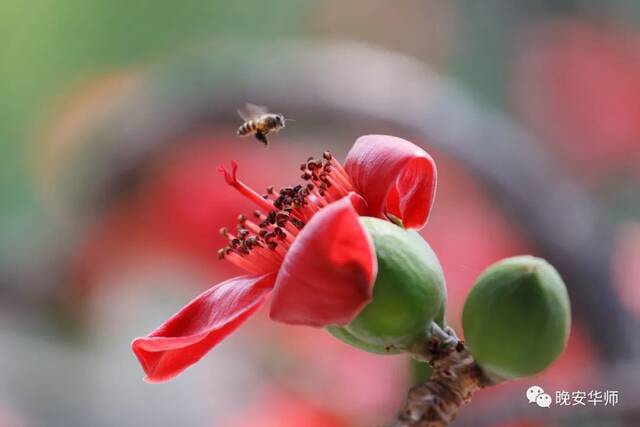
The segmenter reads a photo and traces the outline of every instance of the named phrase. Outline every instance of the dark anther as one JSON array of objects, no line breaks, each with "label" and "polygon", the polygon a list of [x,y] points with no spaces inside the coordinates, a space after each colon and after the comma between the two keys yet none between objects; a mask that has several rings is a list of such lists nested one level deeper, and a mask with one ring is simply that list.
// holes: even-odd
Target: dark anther
[{"label": "dark anther", "polygon": [[280,227],[284,227],[289,220],[289,215],[287,212],[281,211],[276,215],[276,224]]},{"label": "dark anther", "polygon": [[280,221],[289,219],[289,213],[282,211],[276,213],[276,220]]},{"label": "dark anther", "polygon": [[304,222],[299,220],[295,218],[291,218],[291,222],[296,228],[301,229],[305,226]]},{"label": "dark anther", "polygon": [[320,158],[309,157],[305,163],[300,164],[301,176],[303,183],[291,187],[287,187],[277,190],[272,186],[266,187],[266,193],[261,196],[266,200],[271,201],[274,209],[264,213],[258,210],[252,212],[260,228],[254,235],[247,226],[248,216],[241,213],[237,218],[237,238],[231,235],[225,226],[219,230],[229,241],[228,246],[218,251],[218,257],[222,259],[226,255],[234,252],[241,255],[249,254],[253,248],[266,246],[273,250],[278,246],[274,239],[285,241],[288,235],[286,228],[289,223],[300,230],[305,226],[305,222],[290,214],[295,210],[302,209],[315,202],[308,197],[313,193],[321,197],[325,196],[328,189],[332,187],[330,176],[333,167],[333,156],[329,151],[325,151]]},{"label": "dark anther", "polygon": [[248,238],[247,238],[245,242],[246,246],[248,249],[252,249],[254,245],[255,246],[262,246],[262,245],[256,236],[252,236]]}]

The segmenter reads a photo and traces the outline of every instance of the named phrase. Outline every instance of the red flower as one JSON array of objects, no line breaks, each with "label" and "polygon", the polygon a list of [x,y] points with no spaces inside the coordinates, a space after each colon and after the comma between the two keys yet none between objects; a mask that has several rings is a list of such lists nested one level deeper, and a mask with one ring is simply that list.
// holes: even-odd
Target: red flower
[{"label": "red flower", "polygon": [[254,212],[252,219],[240,214],[236,234],[221,230],[229,242],[217,255],[246,270],[250,275],[233,278],[217,285],[200,295],[148,336],[134,339],[132,347],[150,381],[168,380],[196,362],[258,309],[267,298],[271,296],[270,318],[281,322],[319,327],[348,324],[371,299],[377,268],[375,253],[368,235],[358,220],[358,214],[382,217],[393,216],[411,228],[421,227],[427,220],[435,192],[436,170],[432,158],[420,148],[407,141],[389,136],[372,135],[359,138],[349,153],[344,167],[327,151],[321,159],[310,159],[301,165],[303,184],[275,191],[270,187],[262,197],[237,178],[237,163],[233,162],[231,171],[220,168],[227,183],[262,209]]}]

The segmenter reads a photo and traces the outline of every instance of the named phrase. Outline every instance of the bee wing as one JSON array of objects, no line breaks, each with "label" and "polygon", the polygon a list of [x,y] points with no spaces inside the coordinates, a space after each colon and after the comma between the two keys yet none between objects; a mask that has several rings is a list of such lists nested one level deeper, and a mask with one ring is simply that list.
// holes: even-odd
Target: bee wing
[{"label": "bee wing", "polygon": [[246,103],[245,106],[237,110],[238,113],[241,118],[246,121],[252,120],[265,114],[269,111],[265,106],[261,106],[249,103]]}]

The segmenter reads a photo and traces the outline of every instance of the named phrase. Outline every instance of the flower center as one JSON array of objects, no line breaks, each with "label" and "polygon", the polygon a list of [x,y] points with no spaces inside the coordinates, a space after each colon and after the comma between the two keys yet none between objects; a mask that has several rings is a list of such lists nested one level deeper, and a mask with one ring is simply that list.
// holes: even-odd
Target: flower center
[{"label": "flower center", "polygon": [[227,238],[228,244],[217,252],[219,259],[225,259],[253,274],[264,274],[278,269],[294,239],[310,218],[322,208],[354,191],[352,182],[340,163],[327,150],[320,159],[310,158],[300,165],[301,177],[305,182],[292,187],[285,187],[277,191],[271,186],[267,188],[265,194],[260,195],[237,178],[238,165],[235,161],[231,163],[231,172],[221,166],[219,169],[228,184],[257,205],[260,209],[253,212],[251,217],[243,214],[239,215],[235,235],[225,227],[220,230],[221,234]]}]

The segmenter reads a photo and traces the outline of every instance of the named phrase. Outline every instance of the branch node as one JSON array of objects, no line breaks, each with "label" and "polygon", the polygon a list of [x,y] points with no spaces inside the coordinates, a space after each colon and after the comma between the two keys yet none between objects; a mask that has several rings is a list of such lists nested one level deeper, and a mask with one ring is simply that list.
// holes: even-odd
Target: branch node
[{"label": "branch node", "polygon": [[474,392],[489,384],[464,343],[456,338],[455,342],[435,338],[428,341],[423,351],[421,359],[426,359],[433,369],[431,378],[425,383],[414,387],[409,391],[405,407],[399,414],[393,427],[444,427],[454,420],[460,407],[469,402]]}]

